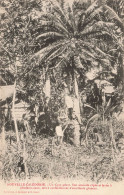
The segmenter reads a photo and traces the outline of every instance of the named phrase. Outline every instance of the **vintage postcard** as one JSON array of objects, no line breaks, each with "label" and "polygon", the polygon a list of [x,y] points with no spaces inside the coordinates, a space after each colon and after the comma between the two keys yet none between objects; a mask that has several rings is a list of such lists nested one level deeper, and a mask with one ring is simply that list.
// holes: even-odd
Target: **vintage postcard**
[{"label": "vintage postcard", "polygon": [[0,0],[0,111],[0,195],[28,194],[32,195],[36,194],[41,195],[60,194],[83,195],[120,195],[124,194],[124,83],[124,52],[123,48],[124,38],[124,0]]}]

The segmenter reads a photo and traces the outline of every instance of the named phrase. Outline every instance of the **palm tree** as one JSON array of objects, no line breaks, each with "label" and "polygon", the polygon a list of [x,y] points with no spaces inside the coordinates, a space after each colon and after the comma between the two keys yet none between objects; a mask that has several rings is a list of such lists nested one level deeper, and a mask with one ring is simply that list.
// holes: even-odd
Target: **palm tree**
[{"label": "palm tree", "polygon": [[[113,58],[106,49],[108,44],[111,45],[118,45],[118,47],[122,47],[118,40],[118,37],[116,36],[115,23],[118,28],[122,28],[122,23],[120,19],[114,11],[103,2],[100,5],[99,1],[95,1],[93,4],[88,7],[86,6],[85,11],[83,8],[77,9],[74,2],[72,6],[66,5],[62,7],[60,1],[50,1],[51,5],[52,9],[51,13],[43,13],[39,21],[40,28],[36,37],[36,41],[40,44],[41,49],[34,54],[32,58],[35,58],[39,60],[40,64],[45,64],[48,70],[53,69],[55,70],[58,66],[59,67],[63,68],[72,79],[73,90],[73,94],[78,101],[79,102],[78,81],[76,75],[84,76],[86,71],[94,67],[98,68],[102,65],[110,69],[112,62]],[[75,146],[79,144],[79,139],[80,133],[75,133],[78,138],[74,139],[76,140]],[[79,131],[79,127],[77,130],[75,127],[75,131]],[[80,113],[80,111],[77,112]]]}]

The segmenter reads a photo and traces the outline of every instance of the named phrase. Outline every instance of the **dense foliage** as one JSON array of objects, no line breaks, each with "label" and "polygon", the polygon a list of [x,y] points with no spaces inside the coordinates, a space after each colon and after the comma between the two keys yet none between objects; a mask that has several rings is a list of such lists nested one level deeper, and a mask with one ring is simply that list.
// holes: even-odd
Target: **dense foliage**
[{"label": "dense foliage", "polygon": [[[0,102],[3,107],[7,103],[7,113],[2,119],[2,132],[5,138],[6,131],[6,141],[8,148],[12,143],[16,144],[17,136],[19,132],[19,142],[16,146],[16,152],[13,154],[13,148],[9,147],[12,154],[11,160],[16,157],[14,174],[18,177],[16,171],[16,161],[19,161],[17,154],[20,152],[19,156],[24,156],[26,151],[30,157],[27,161],[27,166],[31,175],[35,173],[34,167],[29,166],[31,158],[33,159],[37,150],[30,151],[30,146],[34,148],[34,143],[43,149],[43,159],[47,156],[50,161],[54,161],[54,156],[60,156],[61,158],[68,159],[65,163],[68,168],[68,162],[72,161],[72,168],[76,170],[72,177],[78,177],[78,169],[82,166],[85,170],[85,174],[79,178],[86,176],[85,162],[78,160],[73,161],[69,151],[73,151],[75,160],[77,155],[81,160],[81,148],[77,148],[71,145],[83,145],[83,150],[87,155],[99,154],[99,150],[103,150],[103,154],[101,158],[105,158],[107,150],[111,157],[105,160],[102,167],[104,170],[106,161],[112,165],[108,173],[105,170],[105,175],[97,177],[98,172],[88,176],[91,180],[99,181],[108,178],[114,180],[122,179],[124,173],[120,174],[122,166],[117,170],[119,162],[115,162],[115,158],[114,154],[123,151],[119,144],[122,137],[123,139],[123,122],[117,118],[123,110],[124,67],[123,69],[123,32],[124,28],[123,23],[124,19],[123,6],[123,1],[115,0],[98,0],[86,1],[76,0],[72,3],[68,3],[63,0],[1,0],[0,5],[0,27],[1,31],[0,40],[1,44],[0,53],[0,86],[14,85],[15,89],[14,93],[17,98],[8,97],[5,102]],[[13,124],[14,118],[11,112],[11,107],[13,112],[15,104],[21,102],[26,103],[26,114],[24,114],[21,121],[18,121],[17,126]],[[55,127],[60,122],[64,130],[64,142],[62,147],[57,143]],[[96,147],[94,127],[103,138],[103,143],[106,143],[106,147]],[[42,161],[46,171],[43,174],[43,168],[40,170],[44,178],[48,178],[48,170],[49,162]],[[70,98],[69,101],[73,100],[73,108],[67,105],[66,98]],[[7,172],[3,169],[3,178],[8,179]],[[71,167],[69,166],[66,177],[69,177]],[[74,101],[77,101],[78,109],[75,109]],[[86,166],[91,170],[91,162]],[[95,160],[92,168],[95,172]],[[61,176],[64,176],[63,169],[61,169]],[[67,153],[64,153],[65,148],[68,148]],[[98,164],[103,161],[98,158]],[[14,131],[12,130],[16,130],[16,138]],[[12,167],[12,162],[8,165]],[[62,159],[59,162],[61,165]],[[39,173],[39,169],[36,173]],[[12,178],[11,170],[10,174]]]}]

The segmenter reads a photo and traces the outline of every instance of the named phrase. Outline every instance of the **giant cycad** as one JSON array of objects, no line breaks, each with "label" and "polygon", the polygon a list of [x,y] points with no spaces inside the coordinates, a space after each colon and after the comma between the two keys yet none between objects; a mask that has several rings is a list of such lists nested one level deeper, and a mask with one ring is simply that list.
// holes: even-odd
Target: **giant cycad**
[{"label": "giant cycad", "polygon": [[40,44],[41,49],[34,54],[33,58],[38,58],[41,64],[46,64],[47,68],[51,68],[55,69],[57,67],[64,67],[72,76],[72,81],[75,81],[75,95],[77,96],[77,91],[76,87],[79,86],[76,84],[75,73],[76,72],[83,76],[88,70],[95,66],[99,68],[99,66],[110,69],[113,64],[114,54],[108,51],[114,47],[122,49],[122,46],[120,40],[121,29],[123,28],[121,20],[113,10],[105,4],[105,0],[100,3],[100,1],[96,1],[88,7],[86,3],[84,7],[77,8],[75,1],[71,6],[62,4],[58,0],[54,1],[50,1],[52,9],[50,13],[43,13],[39,21],[39,25],[40,27],[36,37],[36,39]]}]

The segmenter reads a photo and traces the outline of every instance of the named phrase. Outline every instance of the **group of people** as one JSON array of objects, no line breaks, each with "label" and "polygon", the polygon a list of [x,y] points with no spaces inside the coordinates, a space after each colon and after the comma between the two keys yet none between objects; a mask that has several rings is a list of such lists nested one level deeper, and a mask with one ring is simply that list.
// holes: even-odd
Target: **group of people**
[{"label": "group of people", "polygon": [[[63,124],[59,118],[59,116],[56,121],[55,128],[52,130],[54,131],[57,138],[57,142],[58,144],[62,144],[64,136],[65,129],[66,130],[69,126],[69,122],[71,121],[75,121],[76,125],[77,123],[79,127],[81,129],[81,126],[82,126],[79,121],[75,113],[70,111],[69,114],[69,119],[65,126],[64,124],[63,126]],[[93,137],[92,135],[92,140],[94,144],[95,145],[101,147],[101,146],[105,146],[106,144],[106,143],[103,139],[102,135],[98,128],[93,128],[92,133]],[[39,128],[42,128],[43,124],[45,120],[44,115],[41,115],[41,119],[39,116],[39,118],[41,122],[37,123],[39,124]],[[28,127],[27,122],[24,115],[23,119],[24,125],[27,128],[29,128],[29,125]],[[118,141],[116,138],[115,142],[117,142],[116,145],[118,145]],[[36,129],[36,125],[34,128]],[[121,138],[123,137],[121,134]],[[80,129],[80,132],[82,131]],[[35,130],[34,132],[36,132]],[[120,139],[119,137],[118,139]],[[33,130],[33,127],[32,128]]]}]

